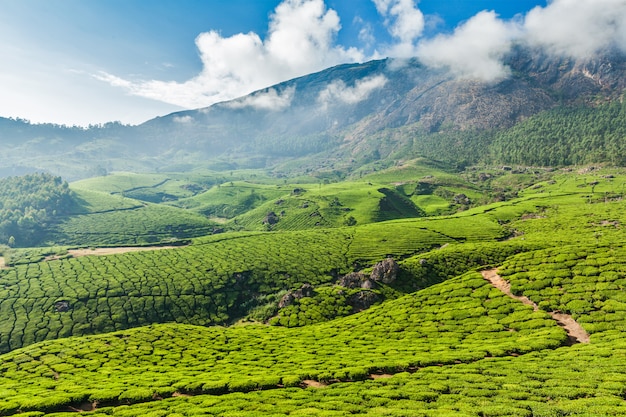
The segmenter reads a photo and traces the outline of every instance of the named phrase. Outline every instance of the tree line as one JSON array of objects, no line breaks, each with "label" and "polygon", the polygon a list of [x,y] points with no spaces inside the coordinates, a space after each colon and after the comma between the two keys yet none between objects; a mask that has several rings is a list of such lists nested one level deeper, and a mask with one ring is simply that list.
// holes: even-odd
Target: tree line
[{"label": "tree line", "polygon": [[0,243],[12,246],[28,246],[36,243],[45,228],[54,217],[67,213],[72,205],[72,194],[67,183],[60,177],[42,173],[14,177],[0,179]]}]

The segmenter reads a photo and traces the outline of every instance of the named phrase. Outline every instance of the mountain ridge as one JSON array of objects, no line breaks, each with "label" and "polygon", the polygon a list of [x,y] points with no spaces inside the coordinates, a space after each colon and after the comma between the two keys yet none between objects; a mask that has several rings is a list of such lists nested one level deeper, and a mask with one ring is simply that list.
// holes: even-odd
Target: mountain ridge
[{"label": "mountain ridge", "polygon": [[[409,141],[425,141],[431,134],[467,132],[478,133],[508,129],[533,116],[557,107],[596,107],[606,102],[620,100],[626,85],[626,59],[622,54],[608,52],[593,59],[553,58],[539,51],[517,48],[504,59],[511,72],[508,78],[493,83],[456,78],[447,69],[432,69],[414,60],[379,60],[356,64],[345,64],[283,82],[239,98],[200,109],[177,112],[155,118],[137,126],[124,126],[114,122],[85,129],[52,125],[31,125],[20,119],[0,119],[0,138],[10,150],[2,162],[2,176],[36,170],[44,170],[73,179],[121,170],[149,171],[186,170],[207,164],[224,169],[239,167],[271,168],[284,161],[315,156],[345,165],[345,159],[355,159],[357,168],[366,160],[387,159],[395,152],[407,150],[408,136],[414,135]],[[405,143],[378,143],[381,132],[397,132],[389,137],[402,136]],[[320,169],[318,162],[312,162],[307,169]]]}]

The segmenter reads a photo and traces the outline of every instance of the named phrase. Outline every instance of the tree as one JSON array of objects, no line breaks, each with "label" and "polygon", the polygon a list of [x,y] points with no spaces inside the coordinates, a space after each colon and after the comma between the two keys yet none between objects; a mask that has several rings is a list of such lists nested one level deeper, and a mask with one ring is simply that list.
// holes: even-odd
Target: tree
[{"label": "tree", "polygon": [[15,240],[14,236],[10,236],[8,240],[8,246],[11,247],[11,248],[15,246]]},{"label": "tree", "polygon": [[344,225],[349,226],[354,226],[357,224],[357,220],[351,215],[344,219]]}]

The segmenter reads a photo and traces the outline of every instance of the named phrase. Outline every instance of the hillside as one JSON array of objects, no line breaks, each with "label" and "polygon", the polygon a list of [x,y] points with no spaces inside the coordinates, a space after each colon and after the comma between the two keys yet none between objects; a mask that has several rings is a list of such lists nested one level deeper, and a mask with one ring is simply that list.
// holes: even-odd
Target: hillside
[{"label": "hillside", "polygon": [[0,119],[0,247],[0,416],[63,417],[80,413],[95,417],[166,416],[389,416],[534,417],[626,415],[626,228],[626,144],[626,56],[608,53],[590,60],[559,59],[516,47],[506,60],[511,76],[493,84],[453,78],[447,71],[430,69],[415,60],[382,60],[334,67],[210,107],[171,114],[132,127],[114,123],[86,128],[31,124],[24,120]]},{"label": "hillside", "polygon": [[[446,216],[404,219],[347,227],[296,231],[227,233],[195,239],[189,246],[148,251],[36,261],[0,271],[2,291],[0,339],[4,353],[0,357],[0,415],[62,416],[82,409],[98,416],[181,415],[244,415],[273,416],[310,415],[449,415],[480,416],[623,415],[624,368],[624,229],[623,170],[589,167],[579,170],[563,169],[520,189],[516,198],[471,208]],[[371,273],[371,267],[389,256],[398,260],[398,280],[368,289],[342,287],[341,278],[349,272]],[[339,294],[377,294],[378,300],[371,308],[346,311]],[[300,290],[309,283],[314,292],[285,307],[276,305],[286,292]],[[526,174],[509,174],[498,179],[503,184]],[[378,180],[400,175],[391,171],[379,174]],[[273,316],[290,320],[261,321]],[[112,186],[101,183],[100,193]],[[579,326],[576,334],[566,323]]]},{"label": "hillside", "polygon": [[[416,61],[396,61],[384,60],[339,66],[282,83],[229,102],[219,103],[207,108],[176,113],[150,120],[138,126],[124,126],[114,123],[86,128],[70,128],[53,125],[32,125],[22,120],[0,119],[0,138],[7,147],[0,175],[12,175],[35,170],[46,170],[71,180],[117,171],[155,172],[160,171],[187,171],[200,167],[226,171],[242,168],[272,168],[276,174],[291,175],[324,171],[354,172],[379,160],[387,167],[398,160],[423,156],[466,164],[479,162],[566,165],[572,163],[609,162],[623,164],[612,155],[622,150],[618,139],[623,133],[624,111],[607,103],[620,102],[624,90],[626,61],[622,55],[608,54],[589,60],[560,59],[517,47],[506,60],[513,75],[495,84],[453,78],[446,71],[429,69]],[[572,131],[592,121],[597,124],[596,130],[582,132],[588,154],[566,156],[560,151],[548,158],[533,138],[554,137],[549,142],[560,150],[579,143],[580,135],[570,136],[562,131],[560,119],[572,114]]]}]

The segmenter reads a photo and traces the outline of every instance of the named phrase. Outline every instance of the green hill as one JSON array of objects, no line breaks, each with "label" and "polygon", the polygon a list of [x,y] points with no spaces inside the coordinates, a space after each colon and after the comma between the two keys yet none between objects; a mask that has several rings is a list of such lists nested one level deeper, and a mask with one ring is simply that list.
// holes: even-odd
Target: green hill
[{"label": "green hill", "polygon": [[[379,190],[384,184],[399,204],[428,194],[445,200],[463,194],[472,202],[457,205],[455,214],[407,218],[337,227],[307,227],[303,230],[230,232],[192,239],[187,246],[96,256],[65,255],[63,259],[38,259],[0,271],[0,415],[61,416],[78,409],[95,410],[92,415],[134,416],[145,415],[287,416],[292,415],[445,415],[490,416],[621,415],[626,381],[623,338],[626,327],[624,288],[624,171],[593,167],[557,171],[479,168],[458,174],[436,173],[431,178],[415,166],[376,172],[364,179],[334,184],[302,184],[302,191],[293,194],[293,184],[272,184],[256,188],[288,192],[283,202],[285,210],[305,199],[318,203],[335,194],[341,206],[366,213],[389,196]],[[74,190],[78,202],[71,216],[103,220],[97,215],[116,214],[110,230],[102,229],[109,240],[116,230],[131,229],[127,214],[141,209],[189,215],[190,209],[148,203],[112,194],[105,180],[100,191]],[[357,271],[367,276],[378,261],[393,257],[399,268],[396,281],[367,288],[348,288],[338,285],[341,276]],[[478,271],[495,269],[509,283],[511,294],[493,286]],[[354,295],[377,298],[374,306],[362,311],[347,302]],[[313,291],[289,305],[280,305],[284,295],[301,289],[307,283]],[[577,322],[590,341],[568,334],[560,317]],[[253,218],[262,205],[232,219]],[[486,205],[478,204],[502,195],[506,199]],[[198,198],[208,191],[200,192],[176,201]],[[250,185],[233,181],[232,189]]]},{"label": "green hill", "polygon": [[[327,381],[367,379],[371,373],[401,372],[417,367],[426,368],[442,364],[471,363],[486,357],[500,357],[559,347],[566,339],[565,333],[544,312],[535,312],[495,290],[477,274],[471,274],[371,309],[358,315],[328,323],[293,329],[253,325],[228,328],[200,328],[183,325],[165,325],[100,336],[51,342],[16,351],[2,357],[3,377],[16,382],[3,388],[15,392],[12,398],[0,403],[3,409],[45,410],[92,401],[140,402],[153,399],[154,394],[169,397],[175,392],[212,394],[253,391],[259,388],[278,389],[278,385],[297,386],[305,380]],[[45,382],[56,380],[53,387]]]},{"label": "green hill", "polygon": [[0,324],[0,350],[7,351],[38,341],[66,336],[105,332],[148,324],[173,321],[201,325],[228,323],[249,313],[251,309],[267,302],[266,298],[282,291],[299,288],[304,283],[315,285],[332,283],[342,274],[350,272],[356,267],[370,266],[388,256],[403,257],[426,251],[457,240],[479,241],[499,239],[505,233],[496,222],[488,218],[476,217],[457,221],[464,224],[463,228],[449,227],[445,224],[455,224],[455,219],[379,223],[353,228],[253,234],[227,234],[195,240],[191,246],[170,250],[158,250],[107,256],[92,256],[49,261],[20,266],[0,272],[2,282],[0,312],[3,317],[11,317]]}]

